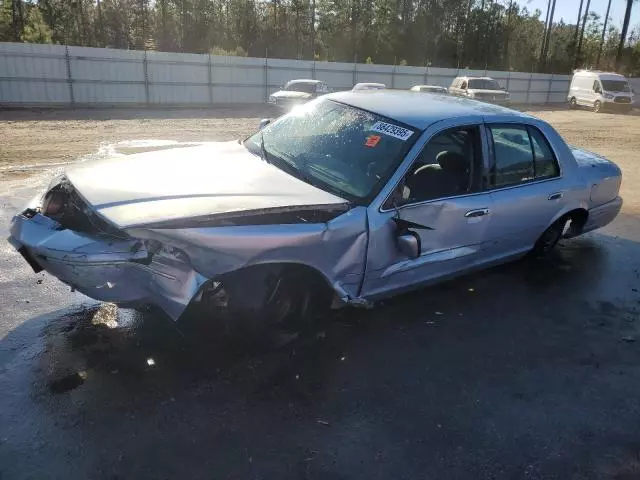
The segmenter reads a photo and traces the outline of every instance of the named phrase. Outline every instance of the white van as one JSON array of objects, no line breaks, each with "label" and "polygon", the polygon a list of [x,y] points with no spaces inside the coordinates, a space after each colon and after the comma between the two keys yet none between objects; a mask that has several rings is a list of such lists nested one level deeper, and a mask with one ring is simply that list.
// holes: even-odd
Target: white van
[{"label": "white van", "polygon": [[599,112],[606,109],[628,112],[630,111],[634,100],[633,92],[627,80],[623,75],[595,70],[575,70],[571,83],[567,99],[571,107],[582,106],[586,106],[592,108],[594,112]]}]

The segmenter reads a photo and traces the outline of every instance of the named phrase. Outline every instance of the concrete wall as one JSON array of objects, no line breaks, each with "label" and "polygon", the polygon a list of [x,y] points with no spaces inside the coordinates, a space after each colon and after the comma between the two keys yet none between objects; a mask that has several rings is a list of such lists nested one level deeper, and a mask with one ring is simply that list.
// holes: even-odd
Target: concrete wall
[{"label": "concrete wall", "polygon": [[53,45],[0,43],[0,105],[37,105],[120,105],[133,104],[164,105],[208,105],[265,102],[269,94],[279,89],[286,81],[297,78],[314,78],[326,81],[331,88],[337,90],[350,89],[356,82],[381,82],[391,88],[406,89],[416,84],[434,84],[448,87],[457,75],[487,75],[496,79],[509,90],[513,103],[565,103],[570,79],[568,75],[533,74],[518,72],[482,71],[416,67],[213,56],[209,55],[134,51]]}]

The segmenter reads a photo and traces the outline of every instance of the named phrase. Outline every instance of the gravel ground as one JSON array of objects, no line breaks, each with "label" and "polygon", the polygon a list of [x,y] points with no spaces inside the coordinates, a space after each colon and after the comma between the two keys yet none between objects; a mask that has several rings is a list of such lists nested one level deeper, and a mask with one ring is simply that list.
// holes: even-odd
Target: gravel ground
[{"label": "gravel ground", "polygon": [[[171,322],[152,312],[144,315],[97,304],[44,274],[34,275],[7,243],[0,242],[0,479],[129,479],[185,478],[274,479],[597,479],[630,480],[640,478],[640,231],[637,160],[640,153],[640,117],[543,109],[532,113],[552,123],[573,144],[607,155],[623,167],[625,207],[616,221],[604,229],[561,244],[553,256],[543,262],[516,262],[394,299],[371,311],[344,310],[328,317],[312,338],[269,351],[219,351],[206,328],[197,340],[184,338]],[[59,164],[96,156],[155,148],[157,143],[130,140],[173,140],[186,142],[235,139],[251,132],[265,113],[259,109],[240,110],[100,111],[0,111],[0,237],[5,238],[10,217]]]}]

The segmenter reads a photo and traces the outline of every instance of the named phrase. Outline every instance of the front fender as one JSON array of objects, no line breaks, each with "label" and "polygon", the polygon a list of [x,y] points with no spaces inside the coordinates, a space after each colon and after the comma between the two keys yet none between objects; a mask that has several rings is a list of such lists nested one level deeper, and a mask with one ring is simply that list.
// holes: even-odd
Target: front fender
[{"label": "front fender", "polygon": [[136,238],[153,240],[178,248],[187,254],[194,269],[202,275],[210,279],[247,267],[271,263],[288,263],[306,266],[315,270],[323,276],[341,298],[352,299],[357,298],[364,274],[368,233],[366,225],[366,208],[357,207],[326,223],[311,223],[212,227],[177,229],[150,229],[140,228],[130,229],[126,232]]}]

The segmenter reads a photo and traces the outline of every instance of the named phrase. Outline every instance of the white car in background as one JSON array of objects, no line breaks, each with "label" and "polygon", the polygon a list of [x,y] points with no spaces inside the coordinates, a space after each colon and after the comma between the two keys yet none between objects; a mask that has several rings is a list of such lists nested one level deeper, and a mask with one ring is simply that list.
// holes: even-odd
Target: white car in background
[{"label": "white car in background", "polygon": [[622,75],[614,73],[591,70],[575,70],[572,79],[567,99],[571,107],[584,106],[592,108],[594,112],[598,113],[606,109],[614,111],[628,112],[631,110],[634,100],[633,90],[626,78]]},{"label": "white car in background", "polygon": [[429,93],[433,93],[446,94],[448,93],[447,88],[441,86],[433,85],[416,85],[412,87],[411,86],[410,91]]},{"label": "white car in background", "polygon": [[358,83],[353,86],[352,90],[356,91],[361,90],[377,90],[386,89],[386,85],[382,83]]}]

